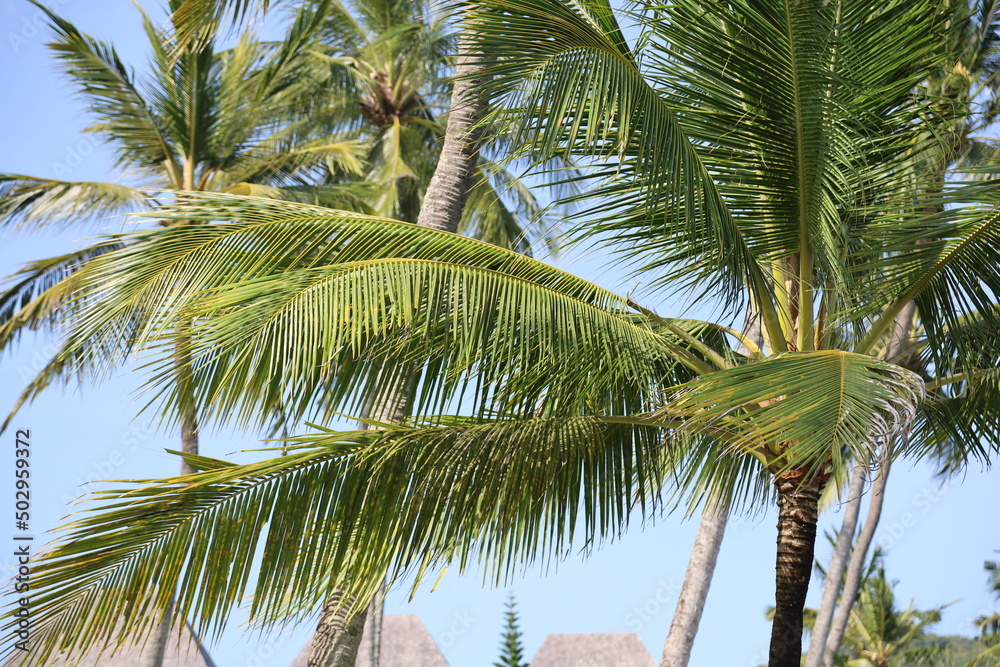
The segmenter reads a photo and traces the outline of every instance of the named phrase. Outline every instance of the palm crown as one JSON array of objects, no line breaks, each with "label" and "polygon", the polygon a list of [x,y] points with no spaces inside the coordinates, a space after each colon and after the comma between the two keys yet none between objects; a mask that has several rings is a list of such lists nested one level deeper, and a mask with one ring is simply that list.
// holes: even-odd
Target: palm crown
[{"label": "palm crown", "polygon": [[[81,280],[89,287],[73,332],[82,340],[114,357],[145,345],[170,349],[178,317],[188,322],[201,404],[221,418],[253,424],[278,395],[293,403],[303,387],[323,386],[326,409],[356,409],[359,385],[370,395],[393,380],[390,368],[420,367],[415,421],[379,432],[321,433],[298,438],[290,456],[247,467],[188,457],[203,473],[105,497],[104,512],[83,517],[39,569],[49,647],[81,641],[81,609],[97,610],[91,634],[109,636],[119,613],[134,619],[144,604],[163,605],[174,585],[181,591],[177,606],[211,628],[248,587],[252,547],[262,538],[260,574],[254,583],[253,617],[268,622],[311,610],[332,584],[369,596],[384,571],[423,573],[445,562],[480,563],[498,577],[527,560],[564,555],[575,538],[590,546],[626,528],[633,513],[661,508],[674,481],[702,490],[739,479],[745,491],[762,491],[761,479],[774,479],[779,503],[778,585],[771,665],[799,665],[802,608],[811,565],[819,491],[851,461],[867,461],[908,429],[917,444],[959,435],[975,442],[995,436],[998,344],[998,319],[1000,217],[995,193],[981,184],[913,188],[913,157],[938,139],[927,131],[932,105],[915,91],[941,57],[934,37],[945,20],[972,20],[944,1],[898,0],[877,9],[860,2],[639,3],[631,15],[644,29],[634,49],[603,0],[487,0],[470,7],[470,29],[481,51],[495,55],[486,89],[505,104],[496,116],[525,155],[587,159],[598,184],[589,216],[579,221],[579,236],[608,242],[669,289],[695,288],[729,307],[749,300],[762,319],[763,347],[723,325],[667,318],[533,259],[461,237],[381,219],[284,202],[203,193],[153,214],[158,221],[223,222],[146,231],[88,263]],[[910,302],[917,303],[927,378],[901,367],[887,349],[892,326]],[[729,349],[725,334],[746,343],[753,357],[745,362]],[[445,416],[463,398],[468,416]],[[158,379],[168,391],[167,361]]]}]

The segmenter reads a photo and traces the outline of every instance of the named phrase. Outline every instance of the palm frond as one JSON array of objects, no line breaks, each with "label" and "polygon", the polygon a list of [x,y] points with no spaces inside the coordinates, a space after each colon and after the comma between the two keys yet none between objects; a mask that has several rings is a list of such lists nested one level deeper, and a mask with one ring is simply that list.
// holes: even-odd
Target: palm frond
[{"label": "palm frond", "polygon": [[874,448],[887,445],[899,434],[907,430],[925,393],[922,378],[904,369],[866,356],[836,351],[785,354],[704,375],[678,388],[656,415],[683,419],[692,431],[714,426],[739,435],[732,448],[756,455],[775,475],[803,469],[813,474],[825,472],[816,467],[831,464],[838,475],[851,461],[868,461]]},{"label": "palm frond", "polygon": [[[675,229],[674,235],[690,246],[690,274],[711,275],[724,296],[734,299],[745,284],[762,285],[763,275],[706,168],[670,106],[647,81],[616,20],[613,8],[602,0],[575,2],[564,0],[507,0],[475,4],[469,26],[481,53],[504,53],[504,58],[489,65],[490,89],[505,108],[488,122],[497,123],[524,154],[539,160],[569,154],[611,163],[606,175],[616,175],[618,184],[596,189],[589,194],[602,198],[598,209],[641,226],[646,222],[621,213],[636,208],[654,209],[664,218],[663,227]],[[627,236],[612,241],[648,256],[664,246],[641,247]],[[597,226],[596,233],[611,232],[610,227]]]},{"label": "palm frond", "polygon": [[153,205],[153,199],[141,190],[117,184],[98,182],[76,182],[40,178],[16,174],[0,174],[0,227],[5,226],[17,229],[35,229],[79,225],[85,221],[94,224],[107,224],[108,219],[122,214],[146,209]]},{"label": "palm frond", "polygon": [[57,38],[50,46],[62,62],[65,73],[74,79],[90,110],[100,120],[90,130],[101,134],[120,150],[120,164],[142,168],[164,169],[177,177],[181,172],[177,156],[172,146],[162,120],[153,113],[133,79],[133,75],[126,67],[113,47],[83,34],[78,29],[37,2],[31,0],[47,14]]},{"label": "palm frond", "polygon": [[[389,572],[395,580],[408,573],[420,579],[449,562],[464,570],[479,566],[488,581],[499,581],[528,563],[557,561],[581,548],[585,553],[618,536],[633,519],[656,512],[661,481],[659,429],[600,423],[596,418],[496,421],[456,420],[440,425],[341,433],[325,431],[296,438],[288,455],[259,463],[237,466],[195,457],[190,461],[201,473],[101,494],[87,513],[61,529],[58,541],[33,564],[33,605],[39,619],[33,627],[34,660],[41,664],[56,651],[101,645],[119,646],[144,634],[175,594],[176,619],[188,618],[201,635],[211,637],[223,629],[235,605],[252,595],[251,623],[272,625],[307,615],[336,585],[365,603]],[[8,616],[4,631],[16,634],[16,619]]]},{"label": "palm frond", "polygon": [[[316,387],[333,381],[323,392],[332,404],[349,399],[359,389],[369,396],[384,367],[400,361],[425,363],[419,402],[436,407],[468,390],[481,401],[492,394],[494,410],[532,413],[543,405],[554,414],[573,413],[588,401],[639,401],[623,412],[634,412],[683,368],[712,368],[697,337],[679,326],[666,333],[654,332],[649,317],[637,315],[630,301],[535,260],[489,244],[408,224],[273,200],[187,193],[177,205],[153,213],[157,219],[228,223],[180,226],[130,234],[128,246],[89,263],[82,282],[87,301],[69,330],[72,341],[87,341],[89,367],[100,367],[139,347],[162,344],[180,320],[188,321],[199,368],[205,408],[244,421],[271,402],[275,390],[285,395],[284,405],[305,409]],[[167,366],[159,369],[161,381],[169,380]]]}]

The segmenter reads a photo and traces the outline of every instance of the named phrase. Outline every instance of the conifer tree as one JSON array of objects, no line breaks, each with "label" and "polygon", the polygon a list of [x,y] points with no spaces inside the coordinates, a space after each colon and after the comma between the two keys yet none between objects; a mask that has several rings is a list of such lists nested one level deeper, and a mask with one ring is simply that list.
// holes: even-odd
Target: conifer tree
[{"label": "conifer tree", "polygon": [[505,613],[506,621],[502,635],[500,661],[493,663],[495,667],[528,667],[528,663],[524,659],[524,651],[521,638],[522,634],[519,628],[519,622],[514,595],[510,593],[507,600]]}]

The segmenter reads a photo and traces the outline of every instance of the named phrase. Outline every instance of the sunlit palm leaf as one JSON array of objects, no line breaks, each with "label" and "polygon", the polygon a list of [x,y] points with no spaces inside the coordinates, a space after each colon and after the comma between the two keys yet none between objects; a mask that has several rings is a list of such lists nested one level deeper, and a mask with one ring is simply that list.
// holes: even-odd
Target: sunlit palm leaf
[{"label": "sunlit palm leaf", "polygon": [[205,472],[144,487],[100,494],[102,503],[62,530],[62,538],[33,566],[33,606],[40,620],[33,626],[34,658],[42,663],[52,651],[126,640],[113,634],[120,617],[132,639],[139,638],[156,616],[147,608],[162,609],[175,591],[177,618],[188,618],[200,632],[212,637],[223,628],[234,603],[252,594],[251,619],[257,623],[274,623],[307,614],[334,583],[367,596],[381,583],[384,572],[425,574],[450,561],[464,569],[479,565],[489,580],[498,581],[527,563],[563,559],[575,548],[589,549],[620,534],[633,518],[656,511],[661,482],[659,429],[604,423],[594,418],[516,420],[493,423],[467,420],[437,427],[396,428],[380,432],[321,433],[295,439],[304,447],[274,460],[241,466],[194,460]]},{"label": "sunlit palm leaf", "polygon": [[[246,422],[276,388],[301,410],[313,399],[311,388],[337,377],[325,401],[360,400],[350,392],[378,380],[380,365],[400,361],[427,363],[424,406],[439,406],[473,381],[478,401],[495,394],[494,411],[533,412],[544,396],[545,409],[560,414],[592,399],[604,405],[636,390],[647,401],[678,372],[677,361],[690,368],[712,368],[689,344],[701,334],[687,333],[683,324],[671,333],[657,334],[647,318],[643,324],[628,301],[546,264],[489,244],[412,225],[273,200],[192,194],[179,206],[154,214],[163,219],[234,221],[224,225],[192,225],[132,234],[128,246],[92,262],[83,274],[87,305],[73,324],[71,337],[112,358],[122,330],[136,333],[124,348],[151,343],[172,332],[179,319],[190,320],[200,385],[217,412]],[[276,354],[276,344],[294,354]]]},{"label": "sunlit palm leaf", "polygon": [[0,174],[0,226],[9,226],[16,229],[29,228],[61,227],[89,222],[95,225],[105,225],[122,214],[146,209],[153,205],[152,199],[141,190],[111,183],[93,182],[76,182],[39,178],[16,174]]},{"label": "sunlit palm leaf", "polygon": [[714,426],[740,434],[733,447],[752,453],[768,465],[775,474],[795,469],[806,470],[830,463],[836,468],[842,468],[851,460],[869,460],[872,448],[890,443],[896,435],[908,428],[925,393],[921,377],[899,367],[864,356],[838,351],[819,351],[781,355],[704,375],[682,387],[657,415],[684,418],[691,429]]}]

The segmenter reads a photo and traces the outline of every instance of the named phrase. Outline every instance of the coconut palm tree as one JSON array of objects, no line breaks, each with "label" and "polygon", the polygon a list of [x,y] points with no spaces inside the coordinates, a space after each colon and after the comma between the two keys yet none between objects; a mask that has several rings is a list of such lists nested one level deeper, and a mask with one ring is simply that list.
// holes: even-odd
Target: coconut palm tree
[{"label": "coconut palm tree", "polygon": [[[86,36],[70,23],[39,5],[47,13],[57,40],[51,46],[97,122],[87,130],[111,145],[126,183],[74,182],[15,174],[0,174],[0,223],[19,232],[82,225],[98,218],[113,218],[157,204],[165,190],[249,192],[292,199],[306,197],[343,207],[362,206],[363,189],[340,185],[321,188],[306,187],[300,179],[314,171],[360,174],[365,145],[354,138],[287,127],[295,110],[297,97],[307,94],[301,83],[312,66],[310,51],[319,27],[316,16],[303,15],[291,27],[283,44],[266,46],[245,32],[232,50],[217,50],[214,33],[177,60],[170,56],[177,35],[171,24],[162,31],[143,13],[143,25],[151,44],[150,72],[139,78],[122,62],[113,46]],[[3,325],[0,340],[5,347],[26,328],[45,328],[58,322],[70,291],[71,274],[91,257],[118,245],[112,241],[96,248],[30,264],[17,275],[0,302]],[[23,402],[60,377],[65,366],[56,358],[25,391]],[[184,451],[197,452],[197,425],[190,416],[182,417]]]},{"label": "coconut palm tree", "polygon": [[873,556],[869,572],[864,580],[858,602],[852,613],[851,622],[845,635],[845,641],[848,652],[845,664],[851,667],[886,667],[902,659],[917,664],[933,664],[934,655],[941,653],[941,647],[919,645],[929,628],[940,621],[944,606],[924,611],[916,610],[911,603],[905,610],[897,609],[893,590],[894,584],[886,579],[884,565],[880,562],[882,554],[877,550]]},{"label": "coconut palm tree", "polygon": [[[231,50],[218,49],[215,31],[204,31],[199,46],[176,57],[177,37],[176,23],[160,29],[143,13],[142,18],[151,49],[149,72],[138,77],[122,62],[113,46],[83,35],[76,27],[39,4],[50,20],[56,39],[51,46],[98,122],[88,129],[109,144],[117,155],[117,168],[133,177],[133,184],[65,181],[14,174],[0,174],[0,223],[24,232],[51,226],[77,226],[99,217],[114,217],[153,205],[163,190],[254,192],[267,195],[360,205],[364,191],[342,183],[320,188],[305,186],[302,179],[315,172],[331,172],[360,179],[365,145],[358,139],[293,124],[298,98],[308,94],[306,76],[313,66],[311,53],[318,36],[321,14],[301,14],[290,28],[283,43],[267,46],[245,31]],[[119,244],[113,241],[96,248],[27,265],[0,300],[3,347],[11,343],[24,328],[56,327],[65,315],[76,270],[88,260]],[[175,361],[182,451],[198,453],[199,429],[184,344],[178,344]],[[65,380],[65,364],[57,355],[26,390],[16,408],[55,381]],[[146,666],[161,664],[166,632],[155,632],[151,650],[143,654]]]},{"label": "coconut palm tree", "polygon": [[[231,182],[223,169],[193,185],[167,180],[158,187],[196,190],[215,187],[238,193],[261,193],[288,198],[355,206],[367,211],[386,210],[415,223],[445,127],[438,111],[448,93],[444,77],[452,39],[444,33],[441,20],[431,17],[424,2],[385,2],[381,7],[366,3],[359,21],[339,3],[315,2],[296,13],[293,29],[285,43],[252,46],[264,54],[291,52],[298,58],[293,74],[273,86],[281,105],[262,114],[261,127],[271,133],[271,137],[244,126],[245,135],[263,145],[280,147],[283,141],[290,156],[313,149],[317,137],[337,137],[351,151],[349,169],[317,150],[312,163],[300,158],[299,169],[276,174],[265,173],[273,182]],[[457,208],[460,220],[446,220],[443,226],[529,253],[532,240],[552,240],[521,225],[521,221],[541,214],[531,195],[504,170],[480,156],[478,143],[470,154],[476,170],[463,176],[471,205]],[[8,338],[13,337],[27,324],[54,323],[73,288],[72,272],[98,251],[92,251],[38,263],[4,296]],[[10,220],[37,225],[43,215],[69,217],[96,211],[108,214],[120,213],[122,206],[99,209],[98,203],[77,194],[81,184],[38,183],[24,177],[15,177],[6,200]],[[184,33],[184,8],[176,2],[171,7],[176,27],[174,37],[156,43],[156,62],[163,69],[184,66],[195,53],[213,49],[207,36],[219,26],[214,22],[200,30],[194,51],[185,51],[179,36]],[[62,360],[55,360],[28,390],[24,399],[33,397],[66,368]],[[211,102],[216,79],[240,80],[235,71],[222,69],[206,80],[203,102]],[[190,413],[183,429],[186,452],[196,452],[196,425]],[[293,416],[288,406],[278,403],[273,419],[279,424]],[[104,184],[82,184],[99,193],[132,190]],[[230,159],[234,164],[248,161],[255,154],[248,152]],[[265,90],[259,92],[258,104],[272,103]],[[247,34],[240,43],[248,54],[251,40]],[[68,192],[69,196],[54,209],[52,201]],[[459,135],[448,123],[452,144]],[[176,136],[194,135],[178,126]],[[308,184],[320,173],[322,185]],[[206,115],[222,115],[222,108]],[[504,187],[505,196],[493,185]]]},{"label": "coconut palm tree", "polygon": [[[203,411],[232,420],[263,420],[277,395],[294,402],[303,383],[325,387],[324,404],[349,412],[359,407],[358,384],[373,396],[396,380],[387,369],[416,367],[414,419],[379,430],[301,435],[285,458],[242,466],[187,455],[197,474],[108,494],[102,510],[82,518],[36,570],[46,625],[35,634],[42,651],[113,635],[117,618],[160,603],[152,584],[178,588],[177,605],[203,627],[219,627],[236,599],[253,590],[252,619],[270,624],[309,613],[336,587],[354,608],[370,599],[385,573],[424,575],[447,563],[480,564],[496,578],[525,561],[563,556],[576,538],[589,547],[624,530],[633,514],[655,511],[671,501],[670,484],[761,502],[772,484],[780,513],[770,665],[797,665],[820,491],[857,462],[897,454],[896,437],[907,430],[918,444],[942,427],[980,439],[997,406],[997,344],[980,333],[998,325],[997,200],[990,187],[924,188],[918,204],[897,177],[922,137],[922,102],[910,94],[935,60],[935,36],[949,16],[933,1],[899,0],[878,9],[856,2],[739,2],[717,7],[689,1],[644,7],[642,50],[631,48],[607,2],[508,1],[475,5],[470,24],[478,52],[498,55],[485,86],[511,110],[501,116],[524,151],[542,158],[569,153],[592,159],[598,201],[579,222],[582,238],[603,238],[656,275],[652,285],[697,290],[727,306],[749,299],[762,316],[763,347],[722,323],[672,319],[524,256],[433,229],[280,201],[198,193],[154,214],[155,219],[228,223],[174,226],[129,236],[130,244],[93,259],[81,273],[86,301],[71,331],[116,356],[131,349],[170,349],[178,317],[184,320]],[[917,301],[934,376],[924,378],[885,357],[888,334],[900,312]],[[149,316],[123,338],[115,327],[137,311]],[[753,359],[737,357],[722,335],[747,344]],[[153,383],[172,392],[166,356]],[[259,540],[263,562],[251,586],[250,567]],[[107,283],[136,262],[150,271]],[[956,389],[967,393],[960,410],[951,400]]]},{"label": "coconut palm tree", "polygon": [[[955,19],[949,22],[939,61],[914,93],[925,98],[930,120],[929,129],[939,139],[924,150],[915,152],[912,168],[914,184],[935,189],[941,188],[950,170],[959,169],[968,177],[978,178],[995,172],[998,157],[996,140],[980,135],[994,121],[1000,104],[997,75],[999,5],[993,1],[949,3]],[[853,473],[839,542],[830,563],[831,576],[827,581],[807,659],[807,667],[817,667],[828,662],[840,645],[860,583],[860,574],[878,523],[890,462],[874,473],[869,511],[854,550],[850,549],[862,498],[865,470],[859,466]],[[902,364],[919,371],[925,361],[912,354],[927,342],[920,334],[919,315],[913,307],[901,313],[892,345]],[[965,441],[946,436],[934,443],[932,456],[940,462],[942,474],[953,473],[964,467],[968,459]],[[842,595],[841,583],[846,569],[847,576]],[[852,560],[848,568],[848,552]]]}]

